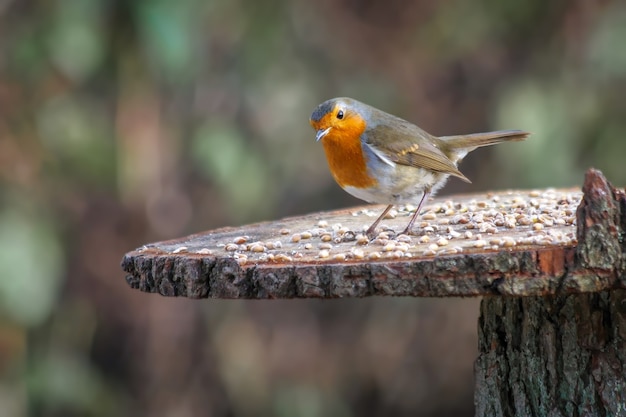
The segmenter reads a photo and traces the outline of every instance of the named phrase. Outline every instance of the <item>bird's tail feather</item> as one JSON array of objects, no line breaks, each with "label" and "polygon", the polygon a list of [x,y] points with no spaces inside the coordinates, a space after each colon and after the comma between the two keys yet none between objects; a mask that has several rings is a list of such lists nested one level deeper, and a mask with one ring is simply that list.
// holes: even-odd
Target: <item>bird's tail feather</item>
[{"label": "bird's tail feather", "polygon": [[441,140],[446,142],[446,144],[451,151],[458,150],[465,150],[469,151],[476,148],[500,143],[508,141],[521,141],[526,139],[531,134],[527,132],[519,130],[503,130],[499,131],[453,136],[448,136],[440,137]]}]

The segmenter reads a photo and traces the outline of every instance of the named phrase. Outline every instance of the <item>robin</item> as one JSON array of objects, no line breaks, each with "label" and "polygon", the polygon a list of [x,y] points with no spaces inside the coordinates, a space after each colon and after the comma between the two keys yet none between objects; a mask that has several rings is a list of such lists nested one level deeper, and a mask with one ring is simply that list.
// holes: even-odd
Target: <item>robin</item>
[{"label": "robin", "polygon": [[316,131],[316,140],[322,142],[330,170],[338,185],[352,195],[367,202],[388,205],[383,212],[366,231],[367,235],[371,237],[379,223],[395,204],[414,204],[418,201],[417,208],[403,233],[409,235],[424,202],[444,185],[450,175],[469,183],[469,179],[459,171],[457,165],[468,153],[479,147],[510,141],[522,141],[530,134],[520,130],[509,130],[463,135],[438,137],[431,135],[412,123],[350,98],[333,98],[322,103],[311,113],[310,124]]}]

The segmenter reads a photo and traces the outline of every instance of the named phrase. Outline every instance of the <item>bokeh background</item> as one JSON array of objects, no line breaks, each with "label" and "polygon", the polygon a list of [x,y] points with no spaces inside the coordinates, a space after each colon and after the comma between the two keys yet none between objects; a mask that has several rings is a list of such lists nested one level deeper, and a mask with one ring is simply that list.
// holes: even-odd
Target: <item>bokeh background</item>
[{"label": "bokeh background", "polygon": [[598,167],[616,184],[626,184],[626,2],[575,0],[507,2],[492,0],[415,1],[153,0],[0,0],[0,416],[9,416],[461,416],[473,416],[472,367],[476,352],[476,320],[479,300],[377,299],[350,300],[238,301],[169,299],[128,289],[119,264],[124,253],[148,242],[169,239],[204,230],[359,204],[334,184],[307,118],[318,103],[333,96],[351,96],[408,119],[437,135],[516,127],[534,132],[527,142],[476,151],[461,166],[473,185],[452,180],[441,194],[505,188],[577,186],[588,166]]}]

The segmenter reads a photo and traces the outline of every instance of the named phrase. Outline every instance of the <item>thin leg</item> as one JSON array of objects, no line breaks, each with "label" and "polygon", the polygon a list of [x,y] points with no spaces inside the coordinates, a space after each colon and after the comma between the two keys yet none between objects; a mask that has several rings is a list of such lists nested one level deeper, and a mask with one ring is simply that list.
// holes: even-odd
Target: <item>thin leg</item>
[{"label": "thin leg", "polygon": [[367,229],[366,234],[370,238],[374,236],[375,229],[380,222],[387,214],[391,209],[394,205],[388,205],[386,208],[373,224]]},{"label": "thin leg", "polygon": [[430,190],[425,190],[422,198],[416,210],[405,229],[402,233],[408,235],[412,232],[411,231],[412,227],[416,220],[416,219],[420,213],[423,204],[431,194]]}]

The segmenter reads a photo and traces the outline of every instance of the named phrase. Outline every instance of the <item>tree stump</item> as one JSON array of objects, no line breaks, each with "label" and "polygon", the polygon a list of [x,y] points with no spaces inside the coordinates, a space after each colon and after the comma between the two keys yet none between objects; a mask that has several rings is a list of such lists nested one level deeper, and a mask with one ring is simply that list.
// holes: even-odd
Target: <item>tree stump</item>
[{"label": "tree stump", "polygon": [[406,224],[412,207],[401,207],[382,223],[391,229],[382,231],[375,240],[370,241],[361,233],[378,213],[370,206],[356,209],[321,213],[235,228],[227,228],[147,245],[125,255],[122,264],[129,286],[143,291],[192,298],[290,298],[307,297],[332,298],[383,295],[428,297],[483,296],[479,321],[479,356],[475,364],[475,403],[477,416],[626,416],[626,261],[624,236],[626,232],[626,195],[612,187],[598,170],[588,170],[582,190],[531,190],[457,196],[431,201],[422,214],[416,236],[395,235]]}]

